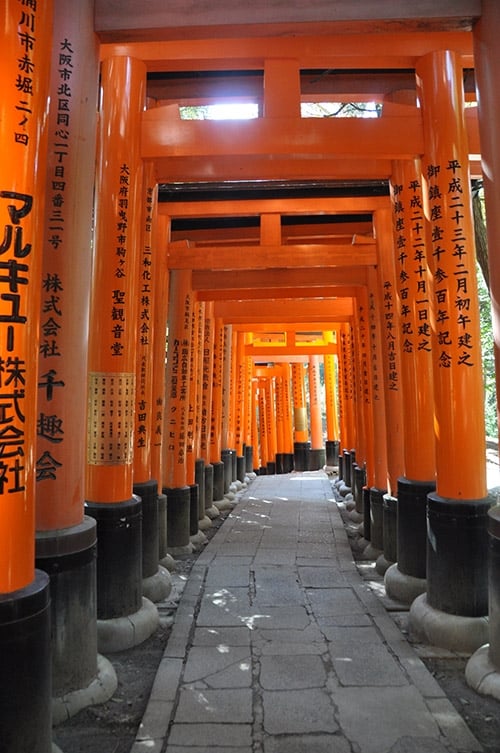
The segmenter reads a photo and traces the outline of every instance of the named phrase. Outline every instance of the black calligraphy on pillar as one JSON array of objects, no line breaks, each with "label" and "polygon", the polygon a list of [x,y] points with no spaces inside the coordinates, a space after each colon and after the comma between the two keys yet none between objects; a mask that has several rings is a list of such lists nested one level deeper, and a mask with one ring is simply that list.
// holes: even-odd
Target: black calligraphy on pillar
[{"label": "black calligraphy on pillar", "polygon": [[136,447],[141,449],[146,446],[149,417],[151,409],[149,402],[151,393],[148,389],[148,376],[149,353],[151,345],[152,313],[152,249],[150,243],[153,219],[153,200],[154,190],[151,186],[146,189],[145,223],[143,230],[143,241],[140,262],[139,313],[139,329],[138,346],[139,362],[137,388],[136,436],[135,437]]},{"label": "black calligraphy on pillar", "polygon": [[[65,208],[69,174],[70,139],[72,126],[71,113],[73,62],[74,51],[72,42],[66,38],[59,42],[56,68],[58,80],[53,106],[55,110],[55,121],[50,137],[49,149],[51,154],[50,171],[47,198],[46,226],[47,236],[44,251],[44,261],[48,263],[48,270],[44,272],[42,283],[40,338],[40,360],[48,370],[39,383],[39,394],[44,402],[52,401],[54,385],[61,389],[65,383],[57,377],[57,366],[63,354],[60,345],[63,317],[62,295],[65,285],[60,272],[59,254],[65,252]],[[57,479],[57,470],[63,465],[52,453],[50,446],[56,442],[63,444],[64,430],[62,419],[55,414],[46,415],[45,411],[40,411],[37,422],[37,433],[43,449],[45,443],[50,443],[37,460],[36,467],[36,482]]]},{"label": "black calligraphy on pillar", "polygon": [[394,391],[398,391],[400,382],[398,370],[398,339],[396,330],[395,315],[395,305],[393,285],[389,280],[385,280],[383,284],[383,322],[387,357],[388,361],[387,378],[388,389]]},{"label": "black calligraphy on pillar", "polygon": [[371,395],[369,382],[370,378],[370,372],[368,354],[368,342],[367,319],[367,313],[364,306],[361,304],[358,309],[358,333],[360,346],[361,362],[361,387],[363,400],[365,404],[369,404],[371,399]]},{"label": "black calligraphy on pillar", "polygon": [[379,355],[377,345],[377,332],[378,328],[375,295],[373,291],[369,291],[369,327],[370,349],[372,365],[372,394],[374,400],[380,400],[383,387],[382,375],[380,374],[379,363]]},{"label": "black calligraphy on pillar", "polygon": [[468,239],[464,228],[465,210],[462,180],[462,167],[457,159],[449,159],[443,170],[441,165],[428,164],[427,169],[427,176],[429,184],[429,202],[432,227],[431,231],[434,263],[433,270],[437,345],[439,349],[438,363],[441,368],[449,368],[453,365],[474,367],[473,352],[477,344],[473,342],[472,330],[470,286],[474,284],[470,281],[471,265]]},{"label": "black calligraphy on pillar", "polygon": [[116,200],[116,245],[115,249],[116,263],[114,274],[118,287],[112,291],[111,312],[112,323],[111,328],[112,339],[111,350],[111,356],[123,356],[125,349],[125,329],[126,291],[124,285],[124,279],[126,275],[126,267],[129,215],[130,167],[124,162],[120,167],[118,192]]},{"label": "black calligraphy on pillar", "polygon": [[29,323],[26,311],[26,297],[22,292],[24,287],[28,285],[30,269],[29,260],[32,247],[24,235],[25,228],[23,222],[33,209],[33,196],[3,189],[0,193],[0,211],[5,220],[3,237],[0,241],[0,323],[5,339],[1,346],[0,369],[0,494],[21,492],[25,489],[23,473],[25,450],[25,391],[27,362],[15,352],[21,345],[25,329]]},{"label": "black calligraphy on pillar", "polygon": [[35,91],[35,83],[37,73],[35,59],[37,20],[37,6],[36,2],[25,0],[19,0],[19,16],[17,26],[17,38],[19,49],[17,61],[18,74],[14,82],[14,87],[16,91],[17,103],[15,107],[19,118],[16,129],[13,134],[14,142],[26,147],[29,145],[29,130],[31,118],[33,111],[33,98]]}]

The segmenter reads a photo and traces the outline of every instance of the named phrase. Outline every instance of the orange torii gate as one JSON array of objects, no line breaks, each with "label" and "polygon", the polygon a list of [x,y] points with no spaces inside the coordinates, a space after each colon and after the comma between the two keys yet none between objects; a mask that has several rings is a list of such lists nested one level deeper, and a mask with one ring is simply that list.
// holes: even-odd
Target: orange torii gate
[{"label": "orange torii gate", "polygon": [[[73,243],[75,268],[94,250],[90,350],[76,357],[89,360],[89,385],[65,400],[89,405],[89,435],[65,442],[65,471],[87,447],[86,509],[78,493],[47,510],[42,494],[37,512],[39,560],[48,552],[41,544],[60,528],[70,551],[84,541],[87,552],[93,551],[92,522],[82,538],[77,530],[86,512],[96,518],[98,533],[98,612],[106,629],[114,619],[142,613],[142,543],[138,523],[142,508],[134,486],[159,480],[162,490],[183,489],[178,506],[185,505],[193,471],[184,474],[179,459],[207,449],[185,439],[185,402],[167,405],[173,440],[167,448],[160,393],[156,390],[155,436],[163,444],[160,454],[134,444],[137,386],[138,279],[134,279],[143,208],[153,184],[209,184],[214,194],[230,196],[224,181],[301,182],[301,196],[255,194],[255,199],[160,201],[163,228],[160,249],[170,240],[162,273],[171,279],[170,329],[188,342],[180,345],[181,372],[168,375],[167,396],[175,376],[189,392],[188,411],[199,404],[195,381],[188,388],[192,346],[200,348],[200,336],[187,329],[175,301],[182,292],[186,314],[195,298],[220,321],[219,344],[224,327],[255,333],[268,322],[273,298],[302,310],[280,322],[313,330],[339,326],[341,435],[367,469],[369,485],[383,492],[384,475],[413,500],[416,480],[420,512],[428,505],[434,534],[448,545],[430,551],[427,602],[412,611],[413,626],[425,639],[448,641],[456,623],[469,648],[486,637],[477,627],[484,622],[487,595],[476,586],[485,580],[486,519],[489,513],[491,539],[498,540],[498,521],[488,510],[484,473],[484,428],[481,423],[480,364],[468,185],[471,173],[480,177],[478,120],[487,157],[492,249],[496,247],[496,128],[498,120],[494,82],[499,55],[492,30],[500,27],[497,4],[484,0],[485,17],[474,34],[462,31],[393,32],[333,34],[254,37],[229,28],[226,38],[175,39],[175,31],[157,30],[155,40],[100,44],[102,87],[95,233],[92,242]],[[2,59],[2,130],[4,223],[2,321],[5,348],[2,513],[0,531],[3,581],[1,621],[9,626],[20,600],[48,603],[33,565],[35,505],[33,476],[62,475],[56,456],[42,449],[33,468],[36,447],[47,440],[47,425],[57,432],[66,405],[34,415],[35,398],[54,376],[38,383],[37,368],[25,354],[37,351],[41,329],[54,348],[59,326],[56,316],[41,322],[32,283],[40,283],[39,237],[56,244],[71,211],[81,220],[93,196],[90,180],[80,200],[69,199],[68,174],[62,174],[66,152],[54,152],[61,161],[55,181],[63,195],[49,195],[45,227],[41,221],[47,152],[72,143],[70,100],[48,96],[47,61],[80,34],[94,35],[91,3],[84,4],[80,28],[61,26],[51,40],[52,16],[65,20],[58,0],[37,8],[34,83],[27,77],[28,100],[19,101],[12,85],[20,57],[19,36],[18,4],[7,0]],[[181,121],[177,104],[199,100],[192,81],[170,89],[165,81],[147,81],[147,73],[237,72],[254,71],[252,97],[260,106],[261,118],[246,123]],[[381,117],[367,120],[329,118],[311,122],[300,117],[300,101],[314,100],[318,92],[306,71],[340,71],[340,76],[321,76],[320,95],[347,97],[355,88],[361,101],[385,102]],[[411,372],[421,374],[418,350],[427,348],[427,317],[435,323],[432,356],[425,361],[426,411],[435,421],[419,421],[411,392]],[[476,54],[484,111],[463,111],[463,71],[474,67]],[[97,66],[90,64],[79,123],[93,119],[97,96]],[[383,382],[387,428],[387,469],[368,438],[380,424]],[[258,221],[250,227],[182,229],[182,221],[245,218]],[[38,708],[23,708],[25,718],[37,719],[48,704],[48,674],[42,666]],[[50,107],[65,127],[49,147],[45,128]],[[49,750],[50,725],[35,722],[40,751]],[[92,54],[75,45],[70,66],[92,62]],[[435,465],[415,462],[421,448],[435,446]],[[407,423],[395,436],[399,386]],[[354,188],[370,193],[369,181],[385,185],[385,196],[354,195]],[[418,88],[420,104],[394,95],[394,89]],[[497,254],[491,255],[494,300],[498,300]],[[165,350],[162,342],[152,366],[163,373]],[[425,624],[430,614],[442,626],[439,639]],[[128,521],[131,547],[123,546],[122,512]],[[77,172],[92,159],[72,150]],[[154,607],[139,633],[143,638],[157,618]],[[219,464],[219,425],[215,427],[212,458]],[[168,296],[163,286],[164,308],[156,316],[163,333]],[[17,729],[15,753],[29,747]],[[311,196],[319,179],[329,196]],[[154,174],[145,184],[140,176],[147,162]],[[242,388],[248,398],[251,382],[247,368]],[[387,212],[394,215],[394,235],[387,231]],[[85,136],[93,144],[97,129],[90,125]],[[460,570],[460,590],[448,588]],[[406,284],[407,276],[420,281],[416,291]],[[21,389],[13,399],[8,390],[12,381]],[[424,190],[421,208],[414,203],[417,190]],[[435,494],[420,486],[435,480]],[[442,515],[456,527],[439,527]],[[480,518],[471,538],[471,516]],[[406,443],[404,463],[396,449]],[[417,341],[407,327],[418,324]],[[114,603],[121,586],[124,605]],[[117,551],[127,554],[115,568]],[[30,284],[21,275],[29,264]],[[174,360],[172,341],[166,360]],[[416,178],[407,169],[418,164]],[[9,683],[17,674],[6,670]]]}]

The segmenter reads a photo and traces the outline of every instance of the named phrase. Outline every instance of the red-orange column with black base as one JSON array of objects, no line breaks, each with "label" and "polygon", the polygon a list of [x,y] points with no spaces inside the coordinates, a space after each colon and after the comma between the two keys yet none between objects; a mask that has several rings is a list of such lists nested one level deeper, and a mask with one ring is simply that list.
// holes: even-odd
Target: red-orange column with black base
[{"label": "red-orange column with black base", "polygon": [[425,152],[422,163],[426,214],[431,234],[430,266],[433,279],[432,307],[435,338],[433,343],[434,421],[436,436],[436,491],[427,494],[427,592],[416,599],[410,610],[410,628],[420,639],[455,650],[472,651],[488,641],[486,618],[488,613],[487,530],[488,511],[491,505],[486,486],[486,457],[481,346],[467,138],[465,119],[462,68],[454,53],[443,51],[426,55],[416,63],[417,89],[423,117]]},{"label": "red-orange column with black base", "polygon": [[213,468],[213,501],[217,510],[224,502],[224,464],[221,459],[222,455],[222,398],[223,386],[225,329],[223,319],[216,317],[213,326],[213,356],[212,385],[212,393],[210,417],[210,436],[209,440],[210,462]]},{"label": "red-orange column with black base", "polygon": [[153,239],[156,273],[154,277],[154,300],[153,325],[155,334],[153,345],[153,410],[151,456],[151,477],[157,479],[159,484],[158,503],[158,514],[159,530],[158,539],[160,564],[171,571],[175,565],[173,558],[167,552],[167,532],[166,495],[161,491],[162,467],[162,452],[164,432],[164,425],[163,418],[165,394],[165,371],[169,278],[166,249],[168,232],[168,218],[164,215],[158,214]]},{"label": "red-orange column with black base", "polygon": [[16,0],[8,0],[2,4],[2,23],[0,27],[0,78],[2,95],[0,101],[0,222],[2,229],[0,247],[0,350],[2,354],[1,404],[0,541],[0,744],[5,753],[51,753],[51,686],[49,576],[35,567],[35,492],[37,365],[36,355],[39,345],[40,299],[43,244],[48,112],[53,10],[51,2],[40,3],[29,9]]},{"label": "red-orange column with black base", "polygon": [[[326,459],[326,465],[330,467],[338,466],[338,460],[340,445],[340,434],[338,410],[338,397],[337,380],[338,370],[338,355],[330,354],[324,354],[324,370],[326,413],[326,441],[325,445]],[[332,344],[338,344],[338,335],[337,331],[326,331],[322,333],[325,341]]]},{"label": "red-orange column with black base", "polygon": [[294,466],[297,471],[307,471],[308,457],[310,446],[307,405],[306,398],[306,391],[305,378],[306,380],[305,365],[303,362],[293,362],[291,367],[292,373],[293,408],[294,426]]},{"label": "red-orange column with black base", "polygon": [[395,289],[386,288],[388,305],[396,306],[397,315],[394,321],[400,355],[400,376],[404,400],[404,409],[401,413],[404,431],[403,454],[403,472],[397,480],[398,513],[397,522],[397,562],[387,572],[385,577],[386,589],[391,597],[409,605],[426,590],[427,494],[434,490],[436,469],[434,421],[434,383],[432,361],[433,342],[432,335],[432,275],[430,269],[430,243],[424,211],[424,190],[420,158],[413,161],[394,162],[390,185],[392,206],[396,281]]},{"label": "red-orange column with black base", "polygon": [[165,440],[163,450],[163,491],[167,497],[167,537],[168,551],[172,556],[192,551],[190,539],[190,492],[186,456],[189,407],[189,389],[191,350],[193,296],[190,270],[170,270],[170,280],[165,410]]},{"label": "red-orange column with black base", "polygon": [[141,200],[140,237],[137,291],[138,327],[137,335],[135,417],[133,465],[133,492],[142,500],[142,563],[143,595],[154,603],[164,600],[171,592],[171,582],[169,574],[159,562],[159,522],[158,477],[152,474],[152,446],[154,439],[154,417],[153,382],[156,365],[154,343],[156,338],[154,313],[156,289],[155,280],[160,273],[159,250],[155,243],[156,233],[158,191],[153,162],[146,162],[144,166]]},{"label": "red-orange column with black base", "polygon": [[397,560],[397,503],[397,483],[403,472],[404,465],[403,398],[401,379],[401,359],[398,328],[399,319],[397,285],[391,208],[375,211],[374,224],[378,253],[378,285],[381,292],[380,333],[381,360],[385,400],[387,461],[387,493],[383,498],[383,554],[377,559],[376,570],[383,575]]},{"label": "red-orange column with black base", "polygon": [[317,355],[310,355],[308,364],[309,376],[310,411],[311,419],[311,448],[309,455],[308,470],[317,470],[323,468],[326,463],[326,453],[323,438],[321,389],[320,368],[321,358]]},{"label": "red-orange column with black base", "polygon": [[138,268],[141,231],[143,172],[139,149],[141,117],[144,109],[146,72],[143,62],[126,57],[112,57],[103,61],[101,68],[101,92],[95,197],[96,201],[95,249],[92,285],[89,350],[86,512],[96,519],[98,540],[97,583],[98,647],[104,652],[130,648],[148,637],[158,625],[158,612],[152,603],[142,595],[142,511],[140,498],[133,494],[133,446],[135,411],[138,316]]},{"label": "red-orange column with black base", "polygon": [[[61,0],[55,0],[54,13],[46,200],[41,302],[37,427],[36,518],[36,565],[49,574],[51,585],[53,700],[53,723],[57,724],[86,706],[107,700],[116,687],[116,677],[109,661],[97,653],[96,596],[96,521],[84,513],[86,459],[81,447],[86,435],[86,395],[91,263],[94,165],[96,122],[99,62],[97,45],[93,27],[93,3],[87,0],[71,8]],[[113,678],[113,682],[98,682],[96,678]]]}]

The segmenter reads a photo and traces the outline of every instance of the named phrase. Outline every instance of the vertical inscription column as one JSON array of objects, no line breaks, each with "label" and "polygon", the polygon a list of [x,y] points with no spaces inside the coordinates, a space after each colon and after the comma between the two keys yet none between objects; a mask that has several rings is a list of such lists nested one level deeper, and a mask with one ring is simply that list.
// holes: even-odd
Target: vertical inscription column
[{"label": "vertical inscription column", "polygon": [[[336,361],[337,356],[333,354],[324,354],[324,361],[325,396],[326,404],[326,462],[327,466],[332,467],[337,466],[340,446],[340,434],[338,408],[337,375],[338,373]],[[337,344],[337,332],[332,330],[323,332],[324,341],[332,345]]]},{"label": "vertical inscription column", "polygon": [[395,260],[391,210],[387,208],[376,212],[374,216],[374,226],[378,251],[378,284],[381,294],[380,331],[382,368],[385,400],[387,459],[387,493],[383,499],[383,554],[377,560],[376,567],[379,574],[384,574],[397,560],[397,483],[403,472],[404,465],[403,396],[402,391],[399,335],[398,331],[399,313],[398,304],[399,300],[395,266]]},{"label": "vertical inscription column", "polygon": [[317,355],[311,355],[309,358],[309,384],[311,427],[311,448],[309,455],[308,470],[319,470],[326,464],[326,457],[323,439],[322,412],[320,369],[321,358]]},{"label": "vertical inscription column", "polygon": [[47,121],[49,97],[49,72],[51,56],[53,11],[51,1],[30,8],[18,0],[8,0],[2,4],[2,23],[0,27],[0,76],[2,95],[0,101],[0,350],[1,354],[0,389],[0,659],[2,670],[0,693],[0,735],[5,753],[51,753],[51,685],[49,579],[46,573],[35,568],[35,490],[37,363],[36,354],[39,346],[40,292],[44,230],[44,206],[47,150]]},{"label": "vertical inscription column", "polygon": [[294,432],[294,466],[297,471],[303,471],[307,470],[307,458],[310,447],[309,436],[305,381],[305,363],[301,362],[292,362],[292,380],[293,402]]},{"label": "vertical inscription column", "polygon": [[163,492],[167,497],[167,543],[170,554],[174,555],[192,551],[190,540],[190,492],[187,475],[187,440],[190,392],[189,387],[191,350],[193,293],[191,283],[191,270],[170,270],[170,281],[167,361],[166,376],[165,425],[166,436],[163,451]]},{"label": "vertical inscription column", "polygon": [[[82,449],[86,435],[86,400],[91,264],[94,164],[96,121],[99,63],[97,44],[93,27],[93,5],[87,0],[72,8],[57,0],[55,6],[52,57],[46,202],[41,301],[37,426],[36,497],[36,564],[50,576],[51,592],[53,694],[53,722],[58,723],[87,705],[107,700],[116,687],[116,676],[111,683],[95,683],[98,693],[87,690],[99,675],[115,676],[111,664],[97,653],[96,600],[96,521],[84,513],[86,459]],[[65,702],[71,693],[72,703]]]},{"label": "vertical inscription column", "polygon": [[[431,233],[430,265],[433,278],[432,308],[435,337],[433,356],[434,390],[434,418],[436,430],[436,491],[427,495],[427,594],[417,598],[410,612],[411,630],[425,640],[459,650],[473,650],[487,641],[486,617],[488,610],[487,570],[487,515],[490,505],[486,485],[486,459],[480,331],[466,128],[465,124],[462,70],[453,52],[443,51],[424,56],[417,63],[417,88],[423,116],[425,147],[423,167],[425,210]],[[437,622],[440,630],[433,630]]]},{"label": "vertical inscription column", "polygon": [[[95,251],[92,285],[89,355],[86,512],[96,519],[98,540],[97,586],[98,646],[104,652],[127,648],[148,637],[158,624],[158,614],[150,601],[142,597],[142,518],[141,500],[133,494],[133,451],[138,320],[137,275],[141,234],[141,206],[143,172],[139,149],[140,125],[145,99],[145,67],[142,62],[126,57],[114,57],[104,60],[101,67],[101,93],[95,197],[96,201]],[[143,630],[122,631],[122,618],[131,615],[148,626]]]},{"label": "vertical inscription column", "polygon": [[154,314],[156,288],[154,281],[159,274],[159,250],[155,247],[157,214],[158,191],[153,163],[149,162],[144,165],[143,183],[141,197],[141,225],[137,289],[138,332],[137,337],[135,413],[133,465],[133,492],[142,500],[142,563],[143,595],[155,603],[164,600],[171,591],[171,582],[169,574],[159,563],[159,522],[158,477],[154,476],[152,468],[153,421],[154,413],[153,394],[154,356],[154,343],[156,338]]},{"label": "vertical inscription column", "polygon": [[419,159],[411,162],[395,162],[390,183],[393,220],[398,309],[398,342],[400,349],[401,376],[404,398],[403,422],[404,426],[404,453],[403,474],[398,480],[397,492],[398,504],[398,522],[397,564],[387,572],[385,582],[389,595],[409,605],[426,590],[426,547],[427,533],[426,510],[427,494],[435,489],[435,469],[434,396],[432,354],[433,348],[432,323],[432,295],[433,283],[429,261],[430,253],[427,223],[425,217],[421,163]]}]

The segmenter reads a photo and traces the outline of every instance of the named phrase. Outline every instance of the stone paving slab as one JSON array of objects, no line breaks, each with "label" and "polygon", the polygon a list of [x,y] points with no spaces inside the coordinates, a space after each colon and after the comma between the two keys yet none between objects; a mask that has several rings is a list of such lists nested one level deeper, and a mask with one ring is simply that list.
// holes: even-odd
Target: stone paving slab
[{"label": "stone paving slab", "polygon": [[329,479],[321,472],[257,477],[241,496],[227,519],[199,556],[182,591],[173,627],[132,753],[275,753],[442,753],[473,753],[482,749],[377,596],[367,587],[355,564]]}]

